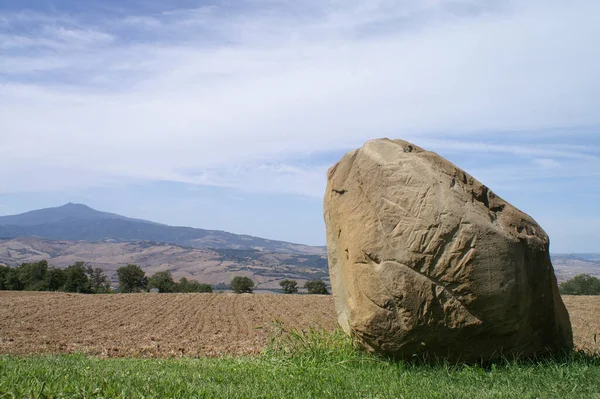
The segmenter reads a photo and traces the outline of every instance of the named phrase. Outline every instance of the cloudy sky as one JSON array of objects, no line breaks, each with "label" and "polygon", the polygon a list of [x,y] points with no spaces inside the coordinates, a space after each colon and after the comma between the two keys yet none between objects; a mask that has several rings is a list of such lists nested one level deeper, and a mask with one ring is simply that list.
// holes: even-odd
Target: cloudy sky
[{"label": "cloudy sky", "polygon": [[539,221],[551,237],[553,252],[600,252],[600,54],[598,50],[600,2],[593,0],[303,0],[207,1],[185,0],[4,0],[0,2],[0,216],[77,201],[102,210],[164,223],[215,229],[323,246],[322,200],[326,170],[346,152],[376,137],[404,138],[447,157]]}]

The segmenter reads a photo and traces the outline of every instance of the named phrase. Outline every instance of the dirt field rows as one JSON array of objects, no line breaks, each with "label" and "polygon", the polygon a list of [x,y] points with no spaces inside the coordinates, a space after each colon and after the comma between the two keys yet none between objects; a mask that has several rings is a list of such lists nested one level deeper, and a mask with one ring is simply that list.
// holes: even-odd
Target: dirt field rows
[{"label": "dirt field rows", "polygon": [[[29,354],[78,352],[111,357],[133,356],[154,357],[238,355],[258,353],[263,349],[276,329],[274,320],[280,321],[284,327],[301,329],[314,328],[335,329],[336,323],[332,298],[327,296],[287,295],[184,294],[84,295],[57,293],[0,292],[0,354]],[[575,334],[575,343],[581,348],[596,350],[600,348],[593,338],[600,339],[600,297],[566,297],[565,301],[570,312]]]},{"label": "dirt field rows", "polygon": [[596,353],[600,353],[600,296],[563,296],[563,299],[569,311],[571,321],[573,329],[574,341],[577,348]]},{"label": "dirt field rows", "polygon": [[0,353],[10,353],[15,354],[80,352],[104,356],[216,356],[224,354],[236,355],[257,353],[265,346],[275,329],[274,320],[280,320],[285,327],[306,328],[310,327],[332,329],[335,321],[331,298],[319,296],[307,296],[211,294],[139,294],[117,295],[81,295],[73,294],[0,292]]}]

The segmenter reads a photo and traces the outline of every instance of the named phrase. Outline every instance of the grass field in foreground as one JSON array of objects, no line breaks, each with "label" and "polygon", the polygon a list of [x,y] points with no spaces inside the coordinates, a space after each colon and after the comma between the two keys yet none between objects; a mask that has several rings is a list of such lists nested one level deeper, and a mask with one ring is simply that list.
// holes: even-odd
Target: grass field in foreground
[{"label": "grass field in foreground", "polygon": [[356,352],[345,337],[338,333],[294,334],[284,342],[272,347],[261,357],[180,359],[104,359],[79,355],[41,356],[26,357],[0,356],[0,398],[291,398],[587,398],[600,398],[600,358],[576,354],[569,358],[536,362],[506,362],[484,369],[478,366],[440,364],[436,365],[420,365],[389,362]]}]

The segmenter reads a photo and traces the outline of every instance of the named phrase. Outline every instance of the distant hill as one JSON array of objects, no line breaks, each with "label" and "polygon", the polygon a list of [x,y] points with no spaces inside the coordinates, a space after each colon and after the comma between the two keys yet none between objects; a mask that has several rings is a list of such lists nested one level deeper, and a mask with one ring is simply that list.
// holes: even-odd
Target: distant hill
[{"label": "distant hill", "polygon": [[579,274],[590,274],[600,279],[600,254],[595,254],[552,254],[552,261],[558,281],[565,281]]},{"label": "distant hill", "polygon": [[0,240],[0,264],[15,266],[25,262],[33,262],[46,259],[51,266],[64,268],[78,261],[83,261],[92,266],[104,269],[113,282],[117,282],[116,269],[129,263],[138,264],[149,276],[159,271],[170,270],[175,278],[185,277],[212,284],[228,284],[233,276],[247,276],[257,283],[257,289],[268,289],[279,288],[279,281],[287,278],[297,280],[301,287],[306,280],[316,279],[329,280],[327,260],[325,255],[313,255],[267,252],[251,249],[210,249],[188,248],[171,244],[144,241],[128,242],[93,242],[55,241],[31,237],[13,239]]},{"label": "distant hill", "polygon": [[150,241],[167,243],[196,248],[235,249],[247,250],[251,249],[263,251],[282,253],[322,255],[326,253],[325,247],[315,247],[230,233],[216,230],[209,230],[187,227],[176,227],[99,211],[82,204],[69,203],[63,206],[32,211],[21,214],[0,217],[0,238],[37,237],[54,240],[97,242],[113,241],[117,242]]}]

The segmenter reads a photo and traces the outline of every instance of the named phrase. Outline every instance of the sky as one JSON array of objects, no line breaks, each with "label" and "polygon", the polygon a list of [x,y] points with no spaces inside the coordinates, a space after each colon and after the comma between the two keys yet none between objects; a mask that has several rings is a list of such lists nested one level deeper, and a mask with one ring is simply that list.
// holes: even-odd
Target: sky
[{"label": "sky", "polygon": [[257,0],[253,1],[133,0],[4,0],[0,2],[0,216],[75,202],[101,210],[163,223],[229,231],[313,245],[325,245],[322,203],[327,171],[345,153],[372,139],[382,137],[405,139],[448,158],[516,206],[534,217],[550,236],[552,252],[600,252],[600,54],[598,50],[600,2],[593,0],[370,0]]}]

